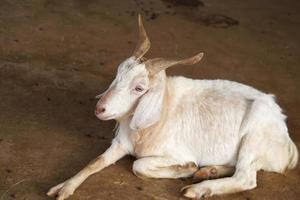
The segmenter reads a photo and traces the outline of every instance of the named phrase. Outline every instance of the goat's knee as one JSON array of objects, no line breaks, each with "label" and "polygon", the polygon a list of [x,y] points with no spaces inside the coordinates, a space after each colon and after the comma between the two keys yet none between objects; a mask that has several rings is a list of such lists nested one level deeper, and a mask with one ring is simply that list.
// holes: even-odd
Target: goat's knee
[{"label": "goat's knee", "polygon": [[253,177],[244,177],[238,178],[240,177],[235,177],[236,181],[237,181],[237,185],[240,187],[240,191],[248,190],[253,189],[257,186],[256,175]]},{"label": "goat's knee", "polygon": [[134,161],[132,169],[134,174],[138,177],[141,178],[150,178],[149,173],[147,173],[148,171],[148,167],[144,161],[142,160],[137,160],[135,161]]}]

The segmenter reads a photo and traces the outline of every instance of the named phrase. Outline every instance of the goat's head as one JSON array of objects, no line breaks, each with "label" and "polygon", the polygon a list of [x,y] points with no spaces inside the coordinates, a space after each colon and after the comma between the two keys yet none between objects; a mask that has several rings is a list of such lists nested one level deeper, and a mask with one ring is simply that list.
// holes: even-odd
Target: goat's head
[{"label": "goat's head", "polygon": [[120,119],[124,116],[134,113],[131,123],[131,128],[137,129],[140,128],[145,128],[153,124],[159,120],[163,100],[163,96],[165,88],[165,77],[163,71],[167,68],[179,64],[185,64],[187,65],[199,62],[203,56],[202,52],[188,59],[174,60],[159,58],[145,60],[143,57],[150,48],[150,42],[144,28],[142,21],[140,14],[138,18],[139,30],[139,42],[132,56],[119,65],[116,77],[107,90],[103,94],[96,96],[100,98],[97,104],[95,113],[98,118],[102,120],[116,119]]}]

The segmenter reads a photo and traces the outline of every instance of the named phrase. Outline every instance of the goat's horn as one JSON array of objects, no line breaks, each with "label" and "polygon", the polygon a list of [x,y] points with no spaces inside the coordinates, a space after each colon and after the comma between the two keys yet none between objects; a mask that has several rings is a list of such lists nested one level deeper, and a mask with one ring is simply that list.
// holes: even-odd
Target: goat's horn
[{"label": "goat's horn", "polygon": [[169,67],[180,64],[185,65],[191,65],[196,63],[200,61],[202,58],[204,54],[205,53],[198,53],[198,54],[192,57],[186,59],[178,60],[172,60],[161,58],[150,59],[144,62],[145,65],[147,70],[149,71],[150,75],[154,75],[161,71],[166,69]]},{"label": "goat's horn", "polygon": [[150,42],[147,35],[143,25],[142,18],[140,14],[138,16],[139,34],[139,40],[135,50],[133,54],[133,56],[137,59],[138,59],[142,58],[145,53],[149,50],[150,46]]}]

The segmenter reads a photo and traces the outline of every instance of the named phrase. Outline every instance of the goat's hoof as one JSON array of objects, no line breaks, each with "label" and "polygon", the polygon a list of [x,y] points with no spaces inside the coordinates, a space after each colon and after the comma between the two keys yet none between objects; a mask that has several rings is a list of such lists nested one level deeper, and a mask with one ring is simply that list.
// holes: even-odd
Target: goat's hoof
[{"label": "goat's hoof", "polygon": [[199,170],[194,173],[193,177],[193,181],[196,182],[197,182],[205,180],[218,178],[218,172],[216,168],[214,167],[202,167],[204,168],[200,168]]},{"label": "goat's hoof", "polygon": [[194,199],[198,199],[207,198],[211,196],[211,190],[207,188],[203,188],[199,189],[200,188],[193,187],[193,185],[188,185],[181,189],[182,194],[187,198]]},{"label": "goat's hoof", "polygon": [[75,191],[74,186],[67,182],[65,182],[51,188],[47,193],[48,196],[55,197],[56,199],[57,200],[62,200],[66,199],[71,196],[74,192]]},{"label": "goat's hoof", "polygon": [[183,188],[182,187],[181,191],[183,195],[184,196],[188,198],[194,199],[195,197],[196,199],[196,193],[189,188],[189,186],[187,186]]}]

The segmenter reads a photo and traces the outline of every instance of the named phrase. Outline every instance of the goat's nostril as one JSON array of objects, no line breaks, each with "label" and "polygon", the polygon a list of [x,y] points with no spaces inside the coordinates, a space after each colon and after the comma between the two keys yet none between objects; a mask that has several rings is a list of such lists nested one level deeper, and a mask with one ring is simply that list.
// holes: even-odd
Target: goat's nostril
[{"label": "goat's nostril", "polygon": [[96,110],[96,114],[100,114],[105,112],[107,110],[103,107],[97,107]]},{"label": "goat's nostril", "polygon": [[100,108],[100,113],[101,113],[105,112],[105,108]]}]

